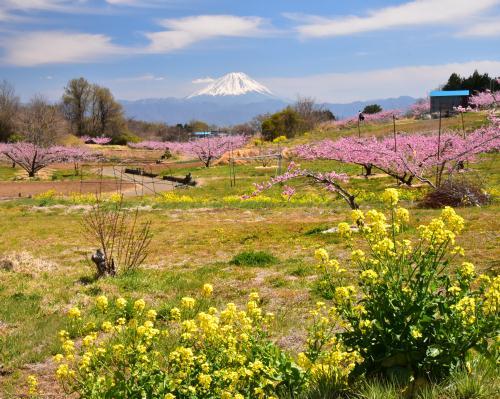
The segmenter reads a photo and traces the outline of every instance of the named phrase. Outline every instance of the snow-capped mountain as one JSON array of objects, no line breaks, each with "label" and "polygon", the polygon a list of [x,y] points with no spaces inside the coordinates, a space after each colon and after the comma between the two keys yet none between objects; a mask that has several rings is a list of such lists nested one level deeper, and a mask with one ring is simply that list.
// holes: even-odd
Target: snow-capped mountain
[{"label": "snow-capped mountain", "polygon": [[234,73],[229,73],[214,81],[204,88],[194,93],[187,97],[189,99],[202,96],[210,96],[214,97],[227,96],[238,96],[250,94],[260,94],[266,96],[273,96],[272,92],[265,86],[251,78],[246,74],[242,72],[232,72]]},{"label": "snow-capped mountain", "polygon": [[[147,99],[132,101],[121,101],[127,116],[132,118],[149,121],[163,121],[171,124],[186,123],[193,119],[202,120],[210,124],[225,125],[231,125],[245,122],[251,120],[255,115],[275,112],[287,106],[290,102],[276,97],[268,88],[241,72],[233,72],[225,75],[209,84],[204,88],[184,98],[165,98]],[[401,108],[405,109],[416,100],[409,97],[401,97],[396,99],[390,99],[356,102],[348,104],[321,104],[324,108],[329,109],[338,117],[342,118],[354,115],[367,104],[378,103],[385,109]]]}]

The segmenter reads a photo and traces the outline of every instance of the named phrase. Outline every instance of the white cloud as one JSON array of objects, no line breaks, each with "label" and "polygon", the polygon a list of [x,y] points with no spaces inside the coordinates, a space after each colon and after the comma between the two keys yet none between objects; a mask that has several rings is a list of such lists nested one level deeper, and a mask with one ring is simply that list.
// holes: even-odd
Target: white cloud
[{"label": "white cloud", "polygon": [[42,11],[72,12],[77,10],[76,6],[81,5],[85,0],[2,0],[0,4],[0,21],[9,21],[18,19],[18,16],[14,13],[19,12]]},{"label": "white cloud", "polygon": [[191,84],[192,83],[195,84],[205,84],[210,83],[215,81],[216,80],[210,77],[206,77],[204,78],[199,78],[192,80]]},{"label": "white cloud", "polygon": [[[150,32],[144,35],[150,40],[147,45],[140,47],[122,47],[113,43],[111,37],[101,34],[76,33],[57,31],[45,31],[11,34],[10,37],[0,38],[0,45],[4,50],[3,62],[20,66],[32,66],[44,64],[80,63],[97,61],[119,55],[128,55],[166,53],[189,46],[200,41],[221,37],[255,37],[265,34],[263,27],[264,20],[258,17],[243,17],[228,15],[201,15],[176,19],[168,19],[160,21],[161,25],[169,29],[164,31]],[[40,0],[44,2],[49,0]]]},{"label": "white cloud", "polygon": [[6,63],[19,66],[33,66],[45,64],[80,63],[92,62],[103,58],[112,57],[130,51],[113,44],[108,36],[97,34],[74,33],[59,31],[44,31],[42,32],[31,32],[3,39],[0,43],[4,49],[5,54],[2,60]]},{"label": "white cloud", "polygon": [[400,5],[387,7],[376,10],[369,11],[367,16],[348,16],[329,18],[314,16],[288,16],[294,19],[301,19],[302,24],[295,29],[304,37],[328,37],[348,35],[357,33],[412,26],[445,23],[463,24],[465,19],[483,12],[500,3],[500,0],[414,0]]},{"label": "white cloud", "polygon": [[422,97],[439,85],[445,83],[451,73],[456,72],[462,75],[469,75],[477,68],[482,74],[487,72],[496,77],[500,69],[500,61],[486,61],[472,61],[461,63],[454,63],[439,65],[431,65],[411,66],[355,72],[325,74],[292,78],[274,78],[262,79],[262,83],[271,88],[277,95],[287,98],[295,98],[297,94],[314,97],[319,101],[343,103],[359,100],[368,100],[408,95],[416,97]]},{"label": "white cloud", "polygon": [[144,75],[129,77],[118,78],[114,81],[121,82],[132,82],[137,81],[135,82],[148,81],[161,81],[165,80],[165,76],[157,76],[153,74],[144,74]]},{"label": "white cloud", "polygon": [[[113,5],[137,5],[139,1],[135,0],[106,0],[106,3]],[[140,1],[139,2],[140,4]]]},{"label": "white cloud", "polygon": [[475,37],[493,37],[500,36],[500,18],[495,19],[483,21],[472,25],[467,28],[458,34],[458,36]]},{"label": "white cloud", "polygon": [[160,21],[160,24],[169,30],[156,32],[146,33],[146,37],[150,40],[150,44],[147,50],[152,53],[163,53],[186,47],[196,42],[219,37],[253,37],[262,35],[264,31],[262,27],[264,20],[259,17],[244,17],[229,15],[199,15],[176,19],[167,19]]}]

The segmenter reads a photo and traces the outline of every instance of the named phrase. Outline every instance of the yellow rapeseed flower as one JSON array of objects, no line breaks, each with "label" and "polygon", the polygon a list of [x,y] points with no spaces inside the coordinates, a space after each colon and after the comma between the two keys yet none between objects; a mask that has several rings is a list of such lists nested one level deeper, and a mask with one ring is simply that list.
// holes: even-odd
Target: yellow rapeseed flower
[{"label": "yellow rapeseed flower", "polygon": [[410,329],[410,333],[413,338],[416,339],[422,338],[422,334],[420,330],[413,326]]},{"label": "yellow rapeseed flower", "polygon": [[323,248],[320,248],[315,251],[314,255],[317,260],[321,262],[327,262],[329,259],[329,255],[327,251]]},{"label": "yellow rapeseed flower", "polygon": [[349,224],[345,222],[340,222],[342,223],[339,223],[337,228],[338,230],[338,232],[341,237],[345,237],[347,238],[351,236],[351,228]]},{"label": "yellow rapeseed flower", "polygon": [[107,310],[108,304],[108,300],[106,296],[102,295],[101,295],[96,298],[96,305],[99,310],[103,311],[103,312]]},{"label": "yellow rapeseed flower", "polygon": [[81,311],[76,307],[72,307],[68,312],[68,317],[72,319],[79,319],[81,316]]},{"label": "yellow rapeseed flower", "polygon": [[28,395],[33,396],[37,394],[38,392],[38,381],[35,375],[30,375],[27,377],[28,389]]},{"label": "yellow rapeseed flower", "polygon": [[193,309],[195,305],[196,302],[195,299],[194,299],[190,297],[183,297],[181,300],[181,305],[186,309]]},{"label": "yellow rapeseed flower", "polygon": [[213,287],[211,284],[205,283],[202,288],[202,292],[203,296],[208,297],[212,296],[213,292]]},{"label": "yellow rapeseed flower", "polygon": [[459,272],[462,276],[466,278],[470,278],[474,277],[475,273],[475,268],[473,264],[469,262],[463,262],[459,270]]},{"label": "yellow rapeseed flower", "polygon": [[121,297],[120,297],[118,298],[117,298],[115,303],[117,308],[122,310],[125,309],[125,308],[127,304],[127,300],[125,298]]},{"label": "yellow rapeseed flower", "polygon": [[139,299],[134,302],[134,310],[139,313],[141,313],[145,308],[146,304],[144,300],[143,299]]},{"label": "yellow rapeseed flower", "polygon": [[393,188],[389,188],[384,190],[381,197],[384,203],[385,203],[389,206],[392,207],[396,206],[399,201],[399,194],[397,190]]}]

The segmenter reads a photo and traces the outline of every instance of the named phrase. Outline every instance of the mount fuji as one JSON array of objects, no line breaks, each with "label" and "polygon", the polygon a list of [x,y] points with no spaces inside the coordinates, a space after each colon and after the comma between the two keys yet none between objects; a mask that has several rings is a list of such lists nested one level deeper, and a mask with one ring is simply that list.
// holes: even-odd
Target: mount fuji
[{"label": "mount fuji", "polygon": [[200,97],[233,97],[237,96],[239,97],[249,95],[261,95],[266,98],[270,98],[274,97],[271,91],[266,87],[260,83],[254,80],[244,73],[240,72],[234,72],[225,75],[222,77],[214,81],[204,88],[194,93],[187,97],[189,99]]},{"label": "mount fuji", "polygon": [[276,111],[286,106],[287,102],[277,97],[265,86],[241,72],[233,72],[225,75],[211,82],[207,86],[183,99],[176,98],[150,99],[131,101],[121,101],[127,116],[137,119],[149,121],[162,121],[170,124],[185,123],[194,119],[205,121],[210,124],[225,125],[232,125],[246,122],[259,114]]},{"label": "mount fuji", "polygon": [[[291,103],[276,96],[267,87],[241,72],[232,72],[212,81],[205,87],[184,98],[160,98],[131,101],[120,101],[127,116],[136,119],[154,122],[166,122],[170,124],[186,123],[194,119],[221,126],[227,126],[247,122],[257,115],[267,113],[273,113],[287,106]],[[343,118],[355,115],[366,105],[376,103],[381,105],[383,109],[406,109],[416,101],[413,97],[404,96],[396,98],[354,102],[346,104],[338,104],[324,103],[319,105],[330,110],[338,117]]]}]

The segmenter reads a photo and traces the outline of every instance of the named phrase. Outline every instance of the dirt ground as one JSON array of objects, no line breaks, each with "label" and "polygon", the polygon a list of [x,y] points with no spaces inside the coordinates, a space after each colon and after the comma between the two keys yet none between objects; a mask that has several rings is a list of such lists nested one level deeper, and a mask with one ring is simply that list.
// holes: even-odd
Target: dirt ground
[{"label": "dirt ground", "polygon": [[[58,193],[65,195],[73,193],[85,193],[108,192],[118,190],[118,181],[104,181],[85,181],[82,183],[79,181],[56,181],[52,182],[46,181],[24,182],[0,182],[0,198],[28,197],[42,193],[50,190],[54,190]],[[122,189],[134,188],[134,184],[130,183],[122,183]]]}]

